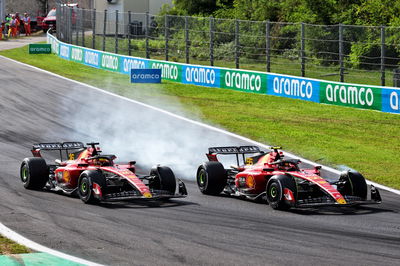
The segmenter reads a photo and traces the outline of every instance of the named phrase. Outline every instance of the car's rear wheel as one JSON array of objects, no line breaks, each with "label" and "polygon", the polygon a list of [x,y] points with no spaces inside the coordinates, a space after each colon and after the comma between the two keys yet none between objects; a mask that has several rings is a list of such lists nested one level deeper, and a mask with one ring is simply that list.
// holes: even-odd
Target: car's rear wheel
[{"label": "car's rear wheel", "polygon": [[286,188],[288,193],[292,193],[290,194],[291,199],[290,199],[293,204],[296,202],[296,194],[297,194],[295,182],[292,177],[284,175],[275,176],[270,178],[267,184],[266,190],[267,200],[268,204],[274,209],[279,210],[286,210],[291,208],[292,206],[285,198],[284,194]]},{"label": "car's rear wheel", "polygon": [[159,190],[163,190],[168,192],[173,195],[174,193],[175,195],[176,185],[176,180],[175,176],[173,172],[169,167],[163,166],[152,167],[150,174],[152,176],[154,176],[154,179],[150,181],[149,187],[152,189]]},{"label": "car's rear wheel", "polygon": [[35,157],[30,158],[25,158],[21,164],[20,171],[20,177],[23,184],[26,189],[41,190],[45,185],[48,180],[49,176],[49,170],[47,164],[43,158]]},{"label": "car's rear wheel", "polygon": [[361,198],[365,200],[367,197],[368,189],[367,184],[365,179],[361,174],[356,171],[345,171],[347,172],[343,172],[340,176],[339,181],[342,184],[338,186],[338,191],[343,195],[356,196]]},{"label": "car's rear wheel", "polygon": [[78,193],[79,197],[84,203],[88,204],[95,203],[99,202],[99,199],[94,195],[93,188],[93,184],[95,183],[99,185],[101,189],[105,189],[106,183],[105,178],[101,172],[97,171],[85,171],[80,175],[78,183]]},{"label": "car's rear wheel", "polygon": [[202,165],[199,166],[196,177],[198,186],[200,191],[204,194],[212,195],[216,195],[220,194],[223,190],[227,183],[227,174],[223,166],[220,162],[210,161],[211,162],[206,162]]}]

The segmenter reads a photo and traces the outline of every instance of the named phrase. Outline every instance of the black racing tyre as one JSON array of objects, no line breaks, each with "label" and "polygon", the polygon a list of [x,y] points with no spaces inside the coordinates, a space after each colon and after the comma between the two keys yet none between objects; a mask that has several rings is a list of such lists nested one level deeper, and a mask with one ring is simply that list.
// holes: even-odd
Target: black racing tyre
[{"label": "black racing tyre", "polygon": [[30,158],[25,158],[21,164],[20,173],[21,180],[25,188],[28,189],[38,190],[43,189],[47,182],[49,178],[49,169],[44,159],[39,157],[34,157]]},{"label": "black racing tyre", "polygon": [[284,192],[285,188],[286,188],[292,191],[294,197],[293,202],[296,203],[297,189],[296,184],[294,180],[291,176],[285,175],[280,175],[278,176],[274,176],[270,178],[267,184],[266,189],[267,201],[270,206],[274,209],[279,210],[288,210],[293,206],[287,202],[284,197]]},{"label": "black racing tyre", "polygon": [[86,204],[96,203],[99,202],[99,199],[95,197],[92,189],[93,187],[93,183],[97,183],[101,188],[101,189],[105,188],[106,184],[105,178],[103,174],[99,171],[91,170],[87,170],[89,171],[85,171],[80,175],[78,183],[78,194],[80,199]]},{"label": "black racing tyre", "polygon": [[368,189],[367,184],[364,177],[358,172],[356,171],[346,171],[341,174],[339,180],[342,184],[343,185],[338,186],[338,191],[343,195],[356,196],[361,198],[365,200],[367,197]]},{"label": "black racing tyre", "polygon": [[213,195],[219,195],[223,190],[227,183],[227,174],[223,166],[220,162],[210,161],[203,164],[199,166],[196,177],[198,186],[200,191],[204,194]]},{"label": "black racing tyre", "polygon": [[175,194],[176,186],[176,180],[175,176],[173,172],[169,167],[165,166],[156,166],[158,167],[153,167],[150,172],[150,175],[156,177],[150,182],[149,187],[156,190],[162,190],[167,191],[172,194]]}]

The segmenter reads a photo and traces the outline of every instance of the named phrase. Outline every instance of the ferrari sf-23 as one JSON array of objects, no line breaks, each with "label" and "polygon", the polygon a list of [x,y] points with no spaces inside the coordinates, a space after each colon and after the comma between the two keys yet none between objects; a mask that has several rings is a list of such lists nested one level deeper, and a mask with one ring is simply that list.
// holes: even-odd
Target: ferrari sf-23
[{"label": "ferrari sf-23", "polygon": [[[57,142],[55,143],[44,143],[34,144],[31,151],[34,157],[26,158],[23,160],[20,168],[20,178],[25,188],[39,190],[46,188],[53,191],[60,191],[69,195],[78,195],[81,200],[85,203],[95,203],[101,201],[117,201],[137,199],[141,199],[154,200],[186,197],[187,193],[185,185],[180,179],[177,179],[172,171],[169,167],[157,165],[151,169],[149,175],[140,175],[136,174],[135,161],[131,161],[127,164],[115,164],[116,155],[106,155],[102,154],[98,143],[88,143],[86,148],[82,142]],[[43,151],[54,151],[59,154],[53,163],[47,163],[40,153]]]},{"label": "ferrari sf-23", "polygon": [[[196,180],[199,188],[203,194],[218,195],[222,192],[227,195],[256,200],[266,201],[274,209],[286,210],[292,207],[300,208],[326,206],[351,206],[365,204],[380,203],[381,199],[378,189],[373,186],[368,187],[364,177],[359,173],[353,170],[342,172],[338,178],[326,179],[321,176],[321,166],[316,166],[312,169],[302,169],[298,166],[302,162],[298,159],[286,159],[280,147],[271,147],[271,152],[263,152],[256,146],[241,146],[237,147],[211,147],[206,155],[209,161],[204,163],[198,167]],[[235,155],[237,164],[226,169],[218,159],[216,155]]]}]

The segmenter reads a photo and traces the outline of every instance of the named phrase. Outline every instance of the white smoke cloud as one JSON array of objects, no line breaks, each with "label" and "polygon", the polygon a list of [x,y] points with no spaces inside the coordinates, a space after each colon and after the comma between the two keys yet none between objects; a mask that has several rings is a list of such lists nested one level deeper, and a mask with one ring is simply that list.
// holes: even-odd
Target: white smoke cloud
[{"label": "white smoke cloud", "polygon": [[[73,134],[68,134],[71,140],[89,142],[94,141],[99,142],[104,154],[114,154],[118,157],[118,161],[127,162],[135,159],[139,165],[147,169],[156,164],[168,165],[175,172],[176,176],[186,179],[194,179],[198,165],[207,160],[205,154],[210,146],[217,146],[238,145],[243,142],[231,137],[167,115],[157,111],[103,93],[78,86],[71,91],[72,95],[65,97],[66,104],[71,106],[70,100],[75,98],[78,91],[80,99],[86,99],[83,105],[74,106],[74,111],[66,114],[65,120],[72,129]],[[152,105],[162,108],[168,106],[173,106],[174,113],[185,114],[184,110],[177,100],[169,99],[168,102],[151,101]]]}]

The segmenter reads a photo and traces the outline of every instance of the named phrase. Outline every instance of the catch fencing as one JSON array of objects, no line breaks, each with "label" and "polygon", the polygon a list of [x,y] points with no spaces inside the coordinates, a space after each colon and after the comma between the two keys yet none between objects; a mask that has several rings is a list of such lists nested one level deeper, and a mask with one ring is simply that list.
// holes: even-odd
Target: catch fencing
[{"label": "catch fencing", "polygon": [[264,21],[250,21],[201,17],[174,16],[168,15],[161,16],[144,13],[74,9],[67,6],[58,6],[57,21],[57,38],[64,42],[109,52],[132,56],[178,62],[270,72],[337,81],[386,86],[387,85],[400,86],[400,74],[398,67],[400,56],[400,27],[336,25],[314,25],[303,23],[288,23]]}]

